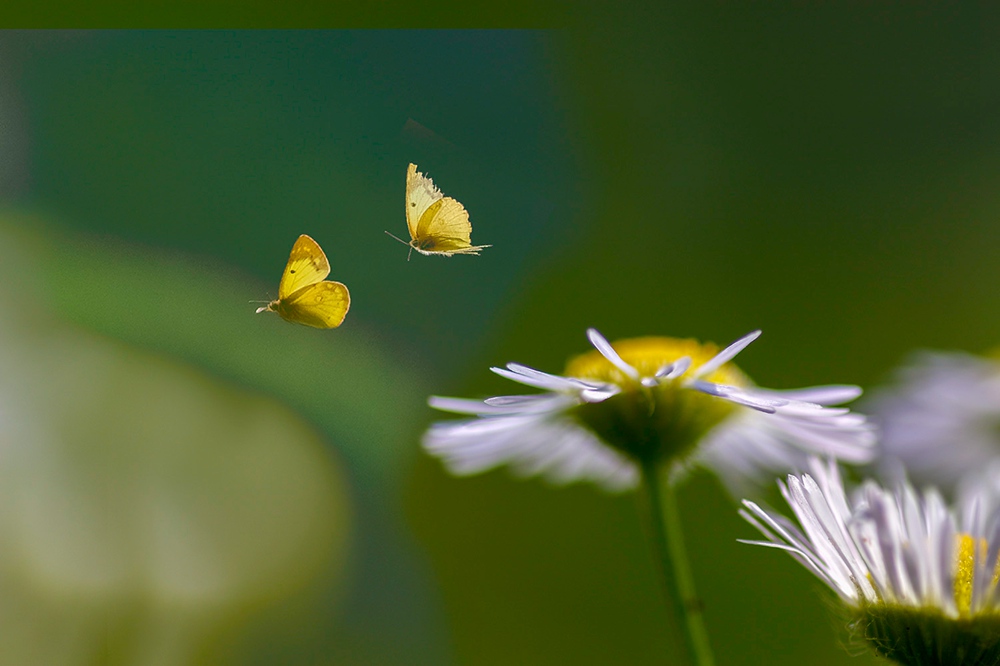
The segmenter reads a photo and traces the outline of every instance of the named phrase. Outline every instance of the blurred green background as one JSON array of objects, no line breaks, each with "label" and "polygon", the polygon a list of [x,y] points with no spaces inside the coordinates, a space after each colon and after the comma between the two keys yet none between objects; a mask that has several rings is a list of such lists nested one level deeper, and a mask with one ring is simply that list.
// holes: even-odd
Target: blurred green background
[{"label": "blurred green background", "polygon": [[[669,660],[656,581],[633,496],[608,496],[587,485],[558,490],[500,472],[456,480],[419,450],[419,435],[433,418],[426,395],[498,395],[514,388],[486,369],[513,359],[552,372],[587,347],[583,330],[594,325],[611,339],[650,334],[698,337],[724,344],[759,326],[765,335],[740,357],[740,365],[761,385],[777,388],[846,381],[872,387],[915,346],[983,351],[1000,340],[1000,207],[995,98],[979,11],[974,5],[833,7],[709,4],[628,12],[581,6],[559,31],[0,32],[0,480],[0,664],[657,664]],[[719,664],[863,664],[830,613],[822,585],[782,553],[735,543],[756,536],[712,477],[700,474],[681,492],[690,552]],[[352,309],[340,330],[317,331],[254,314],[252,301],[273,297],[291,245],[300,232],[317,238],[352,295]],[[403,178],[411,160],[470,210],[474,242],[494,244],[479,257],[412,258],[382,231],[404,235]]]}]

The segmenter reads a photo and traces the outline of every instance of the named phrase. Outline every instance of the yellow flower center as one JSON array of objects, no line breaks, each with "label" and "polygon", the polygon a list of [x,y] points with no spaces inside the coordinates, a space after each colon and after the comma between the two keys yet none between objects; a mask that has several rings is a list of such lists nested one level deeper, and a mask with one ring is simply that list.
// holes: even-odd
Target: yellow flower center
[{"label": "yellow flower center", "polygon": [[[972,611],[972,595],[977,556],[976,549],[976,541],[970,534],[960,534],[956,550],[956,571],[954,583],[954,597],[960,617],[969,617]],[[980,561],[987,557],[988,544],[985,539],[978,539],[978,557]],[[992,587],[995,587],[1000,579],[1000,558],[994,565],[992,581]]]},{"label": "yellow flower center", "polygon": [[[962,533],[957,536],[954,554],[956,566],[953,591],[958,617],[946,614],[942,608],[932,603],[916,606],[893,601],[859,602],[855,609],[856,617],[849,625],[858,635],[868,641],[878,654],[900,664],[1000,664],[1000,612],[990,606],[975,612],[972,606],[976,567],[987,557],[988,547],[986,540]],[[994,564],[992,583],[994,589],[1000,578],[1000,560]]]},{"label": "yellow flower center", "polygon": [[956,557],[957,563],[954,585],[954,597],[960,617],[966,617],[970,614],[972,598],[973,582],[975,567],[975,543],[973,537],[967,534],[961,534],[959,538]]},{"label": "yellow flower center", "polygon": [[[624,361],[636,368],[642,377],[651,377],[663,366],[686,356],[691,357],[690,373],[713,358],[721,350],[712,343],[701,343],[693,339],[678,339],[666,337],[643,337],[617,341],[611,345]],[[595,349],[569,360],[564,375],[612,383],[625,388],[635,383]],[[729,362],[703,379],[716,383],[738,386],[745,386],[750,383],[739,369]]]},{"label": "yellow flower center", "polygon": [[[641,463],[657,464],[681,460],[692,452],[699,441],[712,429],[732,413],[736,406],[730,401],[687,388],[683,384],[683,376],[669,380],[661,380],[657,386],[645,387],[639,381],[629,377],[595,349],[569,360],[564,375],[616,384],[622,389],[620,393],[600,403],[584,403],[573,410],[574,416],[606,443]],[[699,343],[695,340],[660,337],[643,337],[614,342],[612,346],[625,362],[636,368],[641,377],[651,377],[664,366],[686,356],[691,357],[691,365],[685,376],[712,359],[719,351],[715,345]],[[725,364],[704,378],[711,382],[743,387],[751,384],[743,373],[732,364]]]}]

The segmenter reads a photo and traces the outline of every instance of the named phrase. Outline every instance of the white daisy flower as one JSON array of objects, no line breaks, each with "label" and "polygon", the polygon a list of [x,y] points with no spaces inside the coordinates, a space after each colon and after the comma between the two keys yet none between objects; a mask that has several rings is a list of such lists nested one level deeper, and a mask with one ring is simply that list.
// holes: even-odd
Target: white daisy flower
[{"label": "white daisy flower", "polygon": [[828,386],[781,392],[758,389],[730,361],[761,334],[755,330],[722,350],[693,340],[653,337],[623,340],[611,345],[597,330],[589,329],[587,335],[594,349],[569,361],[564,375],[553,375],[514,363],[491,371],[513,381],[545,391],[539,394],[492,397],[485,401],[431,396],[429,405],[441,410],[475,416],[467,420],[434,423],[423,438],[426,450],[442,459],[453,473],[465,476],[506,464],[522,475],[543,475],[558,484],[587,479],[615,492],[638,484],[640,464],[668,465],[675,474],[688,464],[701,464],[719,473],[732,490],[740,489],[750,479],[775,470],[786,471],[804,465],[810,454],[830,456],[852,463],[864,463],[872,458],[874,436],[863,416],[827,406],[855,399],[861,390],[852,386]]},{"label": "white daisy flower", "polygon": [[920,495],[906,482],[891,492],[869,480],[849,499],[834,461],[823,463],[815,459],[809,462],[812,474],[790,475],[786,484],[779,482],[781,492],[797,518],[798,524],[746,500],[741,515],[763,533],[767,540],[744,542],[783,549],[834,590],[852,614],[851,628],[879,654],[904,664],[1000,664],[1000,595],[996,586],[1000,548],[1000,493],[971,491],[956,510],[949,508],[935,489]]},{"label": "white daisy flower", "polygon": [[924,352],[899,371],[896,385],[876,393],[868,406],[881,431],[882,457],[879,463],[879,473],[892,481],[899,481],[904,474],[915,483],[935,485],[950,495],[960,479],[972,470],[980,470],[1000,458],[1000,362],[963,353],[928,353]]}]

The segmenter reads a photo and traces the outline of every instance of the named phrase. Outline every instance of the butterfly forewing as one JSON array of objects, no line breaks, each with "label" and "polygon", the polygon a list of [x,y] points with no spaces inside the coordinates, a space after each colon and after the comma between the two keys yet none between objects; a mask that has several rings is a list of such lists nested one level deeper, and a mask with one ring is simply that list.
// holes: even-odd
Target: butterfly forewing
[{"label": "butterfly forewing", "polygon": [[298,238],[293,247],[279,285],[278,296],[283,301],[305,287],[321,282],[330,272],[330,266],[325,254],[319,245],[311,237],[303,234]]},{"label": "butterfly forewing", "polygon": [[406,212],[408,228],[411,238],[416,240],[418,224],[425,212],[436,201],[441,199],[443,195],[430,178],[426,177],[423,173],[416,170],[416,165],[411,163],[408,168],[406,186]]}]

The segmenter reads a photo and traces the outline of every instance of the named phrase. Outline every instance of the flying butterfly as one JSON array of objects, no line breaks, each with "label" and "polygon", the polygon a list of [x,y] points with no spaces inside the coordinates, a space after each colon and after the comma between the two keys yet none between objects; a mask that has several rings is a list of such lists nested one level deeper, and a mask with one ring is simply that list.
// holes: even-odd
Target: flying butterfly
[{"label": "flying butterfly", "polygon": [[462,204],[453,198],[444,196],[429,177],[418,171],[416,165],[411,163],[408,167],[406,185],[406,218],[411,241],[407,242],[386,231],[387,234],[410,247],[410,253],[414,250],[425,255],[451,256],[457,254],[479,255],[479,251],[492,245],[471,245],[471,226],[468,213]]},{"label": "flying butterfly", "polygon": [[287,321],[321,329],[336,328],[343,322],[350,305],[350,293],[343,283],[323,280],[330,274],[330,265],[324,252],[315,240],[304,234],[299,236],[292,249],[278,288],[278,298],[257,309],[257,313],[274,312]]}]

